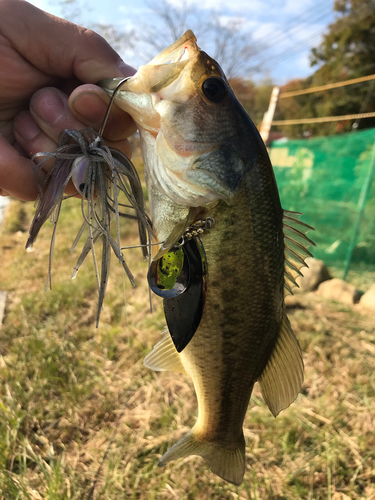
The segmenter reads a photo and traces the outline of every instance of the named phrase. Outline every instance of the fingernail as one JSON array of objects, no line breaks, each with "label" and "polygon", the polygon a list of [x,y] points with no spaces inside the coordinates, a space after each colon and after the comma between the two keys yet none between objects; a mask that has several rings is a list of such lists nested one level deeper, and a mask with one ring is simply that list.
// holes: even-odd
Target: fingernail
[{"label": "fingernail", "polygon": [[41,130],[35,121],[30,114],[21,114],[15,121],[14,126],[17,133],[26,141],[32,141],[41,131]]},{"label": "fingernail", "polygon": [[64,113],[65,109],[65,104],[61,97],[57,92],[50,90],[44,90],[35,95],[32,100],[31,105],[33,112],[38,115],[41,120],[50,125],[52,125],[59,121],[62,117]]},{"label": "fingernail", "polygon": [[118,65],[118,68],[125,77],[133,76],[136,72],[136,69],[125,63],[125,62],[121,60]]},{"label": "fingernail", "polygon": [[73,101],[71,105],[75,112],[79,114],[83,118],[88,121],[94,124],[102,121],[104,116],[107,109],[108,104],[104,103],[95,93],[91,93],[87,92],[78,95]]}]

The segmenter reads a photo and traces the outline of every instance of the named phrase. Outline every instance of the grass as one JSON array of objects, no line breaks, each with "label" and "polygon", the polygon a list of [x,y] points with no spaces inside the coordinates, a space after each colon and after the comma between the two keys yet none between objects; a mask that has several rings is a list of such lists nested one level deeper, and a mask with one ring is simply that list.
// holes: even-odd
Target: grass
[{"label": "grass", "polygon": [[[99,329],[95,328],[97,291],[92,265],[88,258],[76,280],[69,279],[77,255],[71,255],[68,250],[80,225],[78,201],[67,200],[59,224],[53,268],[53,291],[44,292],[48,261],[50,230],[43,228],[33,251],[25,253],[24,246],[33,210],[32,205],[16,202],[11,204],[1,235],[1,288],[9,292],[4,324],[0,332],[0,500],[40,500],[198,499],[321,500],[375,499],[375,319],[359,306],[350,307],[327,301],[313,294],[297,297],[289,308],[289,317],[303,349],[306,371],[302,393],[294,404],[275,420],[264,404],[258,386],[254,392],[244,425],[247,444],[247,467],[244,483],[239,487],[227,484],[208,471],[202,460],[195,456],[171,463],[165,470],[157,467],[158,458],[195,423],[197,405],[192,383],[183,375],[167,372],[158,374],[145,368],[141,361],[156,342],[164,324],[161,302],[154,298],[154,313],[150,314],[145,276],[148,268],[137,249],[127,254],[138,285],[134,290],[126,282],[126,303],[124,307],[123,277],[114,258]],[[135,244],[136,228],[130,223],[123,223],[123,243]],[[374,276],[364,274],[362,279],[366,289]],[[352,277],[358,287],[362,284],[359,273]]]}]

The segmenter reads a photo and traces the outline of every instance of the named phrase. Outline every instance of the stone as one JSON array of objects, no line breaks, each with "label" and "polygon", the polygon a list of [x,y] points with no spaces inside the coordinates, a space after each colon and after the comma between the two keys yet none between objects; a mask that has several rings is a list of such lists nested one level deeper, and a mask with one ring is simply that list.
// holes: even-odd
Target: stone
[{"label": "stone", "polygon": [[375,285],[371,285],[373,286],[361,297],[360,304],[368,308],[375,310]]},{"label": "stone", "polygon": [[303,293],[312,291],[316,290],[321,283],[328,280],[332,278],[330,274],[328,269],[322,260],[317,259],[308,257],[306,260],[306,264],[310,267],[306,268],[302,268],[301,271],[304,276],[302,277],[298,277],[296,280],[300,288],[295,287],[293,290],[293,294],[299,293]]},{"label": "stone", "polygon": [[359,302],[361,296],[361,292],[357,290],[354,286],[348,283],[341,279],[331,279],[320,284],[316,293],[320,296],[328,299],[337,301],[352,305]]}]

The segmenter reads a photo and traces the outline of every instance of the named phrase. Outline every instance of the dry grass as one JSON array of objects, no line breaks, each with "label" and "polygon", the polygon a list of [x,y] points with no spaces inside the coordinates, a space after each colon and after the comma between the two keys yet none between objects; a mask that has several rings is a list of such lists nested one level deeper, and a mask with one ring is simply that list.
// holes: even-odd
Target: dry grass
[{"label": "dry grass", "polygon": [[[197,406],[191,382],[183,375],[171,373],[157,374],[143,367],[142,360],[152,347],[164,325],[161,303],[154,299],[155,312],[150,314],[145,276],[147,268],[138,250],[129,251],[129,262],[139,285],[136,289],[126,286],[127,305],[124,309],[123,278],[114,259],[99,329],[94,328],[97,295],[92,263],[86,262],[75,281],[68,280],[77,255],[70,255],[68,249],[79,227],[79,206],[75,199],[65,202],[59,229],[53,271],[53,291],[44,294],[50,232],[44,227],[33,252],[25,252],[26,231],[33,212],[32,206],[13,202],[1,235],[1,288],[9,292],[5,323],[1,331],[0,364],[0,500],[121,499],[315,499],[375,499],[375,320],[359,308],[324,301],[313,294],[296,298],[289,315],[304,352],[306,371],[302,393],[294,404],[275,420],[264,404],[258,388],[254,392],[245,423],[247,446],[247,471],[241,487],[230,486],[209,472],[200,458],[192,457],[172,463],[165,470],[157,467],[158,458],[195,422]],[[136,228],[124,222],[123,242],[135,243]],[[366,282],[375,277],[364,276]]]}]

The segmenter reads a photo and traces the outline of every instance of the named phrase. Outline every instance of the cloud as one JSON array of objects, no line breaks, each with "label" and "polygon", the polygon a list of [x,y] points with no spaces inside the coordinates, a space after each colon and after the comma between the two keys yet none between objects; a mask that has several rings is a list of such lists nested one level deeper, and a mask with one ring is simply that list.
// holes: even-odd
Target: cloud
[{"label": "cloud", "polygon": [[128,5],[122,4],[117,7],[118,11],[130,16],[143,14],[147,12],[148,12],[148,8],[140,6],[135,7],[131,5]]},{"label": "cloud", "polygon": [[[306,0],[302,1],[290,0],[286,0],[284,5],[283,8],[284,13],[288,15],[293,15],[293,17],[305,12],[311,9],[315,4],[316,6],[316,0]],[[327,4],[329,3],[328,1]]]},{"label": "cloud", "polygon": [[281,35],[285,32],[285,27],[275,22],[266,22],[264,23],[258,22],[257,25],[252,34],[255,40],[263,39],[262,41],[269,39],[272,39]]},{"label": "cloud", "polygon": [[237,13],[240,15],[245,12],[247,13],[259,13],[264,12],[264,3],[260,0],[243,1],[243,0],[222,0],[185,0],[182,4],[181,0],[165,0],[171,5],[176,8],[180,8],[184,6],[192,7],[196,6],[203,10],[225,11],[231,13]]},{"label": "cloud", "polygon": [[253,35],[253,31],[259,27],[259,22],[253,20],[249,20],[249,19],[243,16],[227,15],[218,15],[217,17],[221,25],[229,27],[234,26],[239,30],[246,32]]}]

